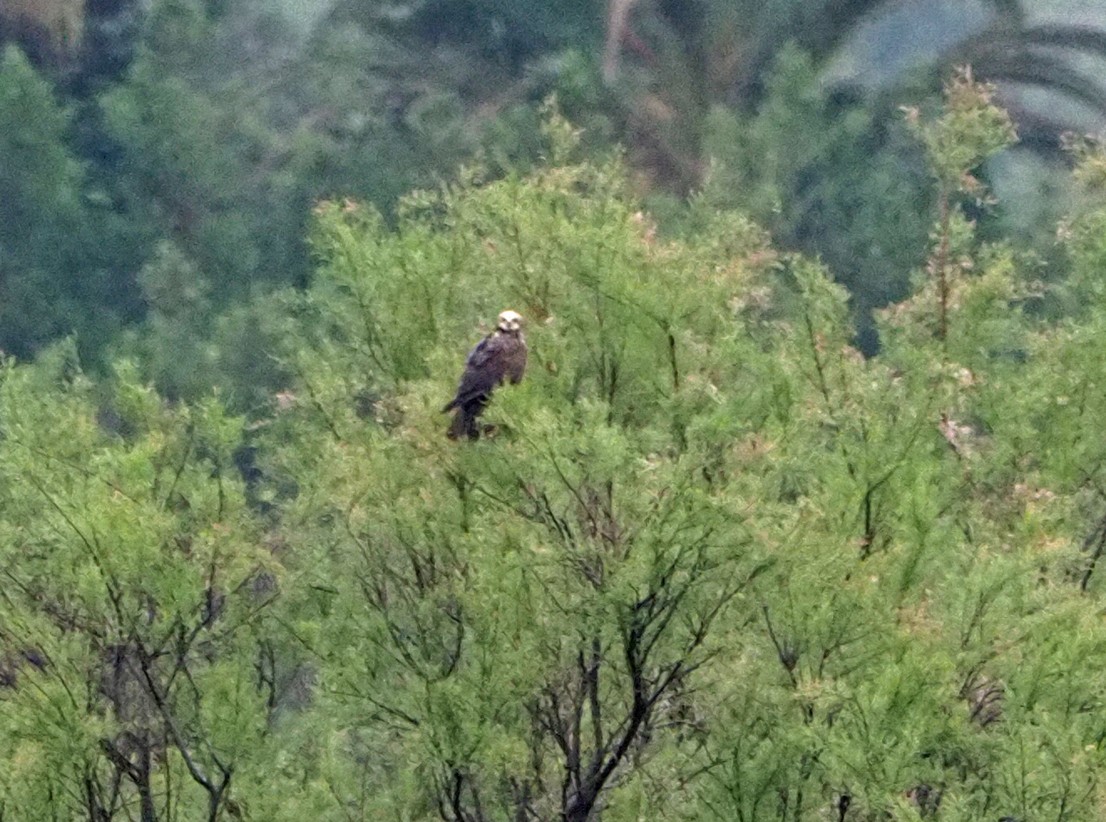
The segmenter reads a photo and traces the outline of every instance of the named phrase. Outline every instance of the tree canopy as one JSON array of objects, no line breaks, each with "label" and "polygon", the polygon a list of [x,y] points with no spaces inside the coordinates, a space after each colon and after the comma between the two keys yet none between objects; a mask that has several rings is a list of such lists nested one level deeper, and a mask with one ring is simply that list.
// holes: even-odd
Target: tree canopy
[{"label": "tree canopy", "polygon": [[[1102,286],[1105,154],[1090,140],[1073,145],[1080,202],[1058,235],[1072,276],[1052,283],[1017,245],[983,237],[975,216],[992,201],[978,170],[1015,137],[989,86],[963,71],[947,82],[941,111],[908,115],[935,188],[926,262],[915,271],[909,295],[878,313],[879,355],[860,354],[846,291],[819,260],[776,248],[765,228],[705,195],[691,201],[678,232],[665,233],[645,206],[623,158],[594,159],[575,127],[550,108],[538,134],[545,161],[523,173],[468,166],[454,182],[406,194],[390,216],[372,203],[339,197],[315,206],[306,243],[316,271],[307,287],[284,286],[214,324],[222,338],[265,342],[269,371],[193,398],[159,394],[134,352],[195,357],[232,376],[242,355],[169,330],[220,286],[197,287],[195,250],[161,243],[139,282],[173,344],[157,350],[141,337],[101,375],[84,367],[74,342],[51,345],[32,363],[4,362],[0,385],[0,817],[19,819],[631,820],[1094,820],[1102,817],[1106,632],[1099,617],[1106,524],[1106,453],[1100,441],[1106,313]],[[449,442],[442,412],[465,352],[505,306],[524,314],[532,360],[524,382],[497,391],[485,415],[495,429],[477,442]],[[61,152],[52,202],[75,171]],[[9,57],[7,72],[26,78],[26,64]]]},{"label": "tree canopy", "polygon": [[[55,2],[8,2],[0,11],[0,40],[10,49],[0,72],[0,272],[0,349],[26,359],[72,333],[87,364],[102,371],[118,356],[132,357],[165,394],[198,397],[209,384],[235,385],[244,405],[275,385],[268,348],[250,366],[264,375],[258,386],[242,387],[248,340],[268,340],[255,304],[288,285],[304,287],[314,275],[306,238],[311,207],[319,199],[371,201],[390,222],[405,192],[454,179],[458,166],[480,164],[489,179],[523,172],[543,162],[542,107],[550,95],[582,132],[582,150],[596,163],[623,151],[633,185],[666,234],[678,233],[689,216],[686,198],[702,194],[720,208],[742,210],[767,228],[779,248],[819,256],[848,291],[862,349],[871,354],[878,343],[872,311],[910,293],[910,272],[924,263],[934,198],[922,153],[900,116],[902,105],[934,111],[941,82],[954,65],[971,63],[976,77],[996,83],[1023,139],[983,171],[1008,197],[1002,209],[975,213],[986,235],[1016,236],[1063,278],[1070,274],[1048,228],[1071,206],[1061,134],[1097,129],[1106,108],[1095,68],[1103,55],[1105,22],[1091,9],[1075,18],[1062,0],[1032,5],[1006,0],[975,4],[856,2],[610,0],[605,5],[571,0],[411,0],[365,3],[182,0]],[[199,378],[182,374],[173,353],[185,338],[215,341],[193,356],[205,365]],[[152,282],[169,276],[188,281],[174,291]]]}]

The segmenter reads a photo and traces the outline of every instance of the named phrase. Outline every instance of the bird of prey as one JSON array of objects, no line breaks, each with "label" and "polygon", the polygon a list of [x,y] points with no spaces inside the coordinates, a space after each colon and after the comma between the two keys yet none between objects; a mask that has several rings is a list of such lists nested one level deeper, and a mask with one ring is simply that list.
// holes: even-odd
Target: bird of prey
[{"label": "bird of prey", "polygon": [[526,366],[528,349],[521,329],[522,317],[514,310],[505,310],[499,315],[496,329],[477,344],[468,355],[463,373],[455,397],[443,409],[443,413],[457,409],[448,432],[449,439],[459,439],[464,436],[474,440],[480,436],[476,421],[489,401],[493,390],[506,380],[515,385],[522,379]]}]

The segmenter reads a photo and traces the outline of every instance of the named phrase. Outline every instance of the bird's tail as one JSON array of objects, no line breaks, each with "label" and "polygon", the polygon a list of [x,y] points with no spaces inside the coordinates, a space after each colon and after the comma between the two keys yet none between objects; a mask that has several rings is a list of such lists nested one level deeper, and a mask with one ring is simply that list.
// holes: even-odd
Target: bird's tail
[{"label": "bird's tail", "polygon": [[458,406],[447,433],[447,437],[452,440],[458,440],[465,438],[472,440],[478,439],[479,435],[476,423],[476,415],[471,413],[463,406]]}]

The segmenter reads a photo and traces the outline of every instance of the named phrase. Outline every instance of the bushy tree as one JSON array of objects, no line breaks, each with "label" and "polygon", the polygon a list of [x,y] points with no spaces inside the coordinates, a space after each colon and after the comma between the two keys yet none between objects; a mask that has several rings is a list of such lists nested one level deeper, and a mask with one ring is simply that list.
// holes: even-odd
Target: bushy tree
[{"label": "bushy tree", "polygon": [[704,151],[712,164],[702,189],[703,207],[739,208],[770,229],[778,244],[822,257],[837,280],[849,289],[861,347],[870,354],[877,347],[872,310],[908,296],[911,272],[923,261],[931,216],[931,190],[923,156],[900,118],[884,119],[847,94],[831,92],[819,84],[812,59],[794,50],[783,50],[765,82],[764,103],[753,115],[717,106],[704,127]]},{"label": "bushy tree", "polygon": [[[267,436],[274,482],[296,492],[282,507],[289,541],[316,548],[296,558],[314,593],[301,604],[312,655],[322,659],[320,698],[341,721],[349,754],[360,759],[382,744],[396,752],[341,794],[351,813],[360,794],[374,797],[364,814],[442,815],[449,819],[538,817],[594,818],[614,790],[648,803],[650,784],[634,765],[680,774],[696,733],[692,695],[701,672],[720,652],[717,627],[748,610],[747,587],[770,564],[755,545],[740,498],[721,476],[709,435],[723,408],[762,400],[734,397],[725,386],[740,383],[748,341],[730,332],[737,293],[763,276],[772,259],[759,232],[737,216],[724,217],[702,247],[663,245],[626,192],[618,168],[563,165],[536,176],[410,198],[396,233],[363,206],[335,204],[322,209],[315,241],[325,265],[309,300],[326,326],[295,366],[303,380]],[[461,449],[446,441],[441,412],[474,329],[507,305],[527,316],[532,366],[523,387],[496,396],[497,435]],[[306,452],[293,433],[307,427],[320,437]]]},{"label": "bushy tree", "polygon": [[[907,297],[879,314],[880,355],[865,359],[854,346],[847,295],[818,261],[773,250],[762,228],[699,197],[681,237],[659,234],[619,162],[581,162],[576,132],[554,115],[541,133],[548,166],[491,180],[474,167],[455,184],[405,197],[393,224],[371,205],[344,199],[319,204],[310,237],[319,272],[310,288],[268,296],[265,311],[229,317],[225,335],[271,335],[276,394],[251,383],[261,413],[248,424],[227,414],[219,397],[192,404],[161,399],[124,364],[100,387],[88,381],[67,347],[31,366],[8,364],[0,376],[0,702],[0,811],[17,818],[162,819],[718,819],[844,822],[1101,818],[1105,636],[1098,620],[1106,510],[1099,439],[1103,345],[1101,151],[1090,143],[1077,148],[1085,205],[1060,232],[1076,278],[1056,289],[1007,245],[984,240],[970,216],[991,202],[977,169],[1014,137],[989,88],[962,74],[948,84],[943,112],[909,116],[932,169],[937,206],[928,254]],[[531,366],[522,384],[496,390],[476,442],[448,441],[442,406],[453,393],[465,353],[502,308],[526,316]],[[188,253],[165,245],[139,278],[148,300],[165,319],[204,309]],[[1071,309],[1061,323],[1038,310],[1043,299]]]},{"label": "bushy tree", "polygon": [[85,171],[69,144],[70,114],[55,97],[52,87],[14,46],[7,46],[0,57],[0,330],[0,349],[24,356],[64,334],[79,329],[89,349],[99,346],[124,321],[133,317],[135,295],[112,266],[127,255],[111,247],[118,235],[116,223],[85,198]]},{"label": "bushy tree", "polygon": [[0,554],[4,583],[0,606],[0,754],[7,763],[0,781],[0,813],[16,818],[157,819],[241,817],[260,783],[252,770],[272,756],[267,741],[275,699],[266,690],[262,645],[266,612],[278,594],[279,565],[251,522],[233,460],[241,426],[215,403],[173,410],[123,368],[108,398],[97,400],[95,387],[81,374],[70,347],[56,348],[34,368],[5,364],[0,382],[3,460],[0,488],[4,508]]},{"label": "bushy tree", "polygon": [[[309,344],[291,366],[301,380],[265,433],[265,498],[274,502],[309,585],[295,605],[297,639],[319,668],[319,698],[344,769],[332,785],[345,813],[462,819],[551,818],[904,819],[1095,818],[1100,811],[1096,662],[1106,647],[1087,621],[1101,532],[1077,420],[1093,374],[1055,364],[1073,330],[1038,325],[1023,309],[1037,288],[1015,254],[979,241],[957,198],[987,200],[972,171],[1012,136],[985,88],[963,76],[949,86],[946,115],[920,127],[942,189],[929,264],[918,273],[914,296],[881,317],[884,353],[868,361],[854,349],[845,293],[812,261],[775,254],[747,221],[704,209],[692,241],[660,240],[613,168],[563,165],[533,176],[412,197],[397,230],[353,202],[323,207],[315,237],[323,269],[300,311],[312,320]],[[448,443],[440,413],[475,325],[509,304],[530,318],[531,372],[521,387],[501,389],[488,412],[495,434],[473,445]],[[1070,422],[1053,429],[1051,408],[1071,406]]]}]

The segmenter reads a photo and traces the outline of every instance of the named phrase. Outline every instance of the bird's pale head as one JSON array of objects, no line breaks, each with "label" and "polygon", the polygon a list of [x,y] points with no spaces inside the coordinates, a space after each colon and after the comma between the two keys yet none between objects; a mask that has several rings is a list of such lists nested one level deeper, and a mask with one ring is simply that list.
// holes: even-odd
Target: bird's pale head
[{"label": "bird's pale head", "polygon": [[521,315],[512,310],[506,310],[498,315],[497,327],[500,331],[507,332],[516,332],[521,330],[523,319]]}]

